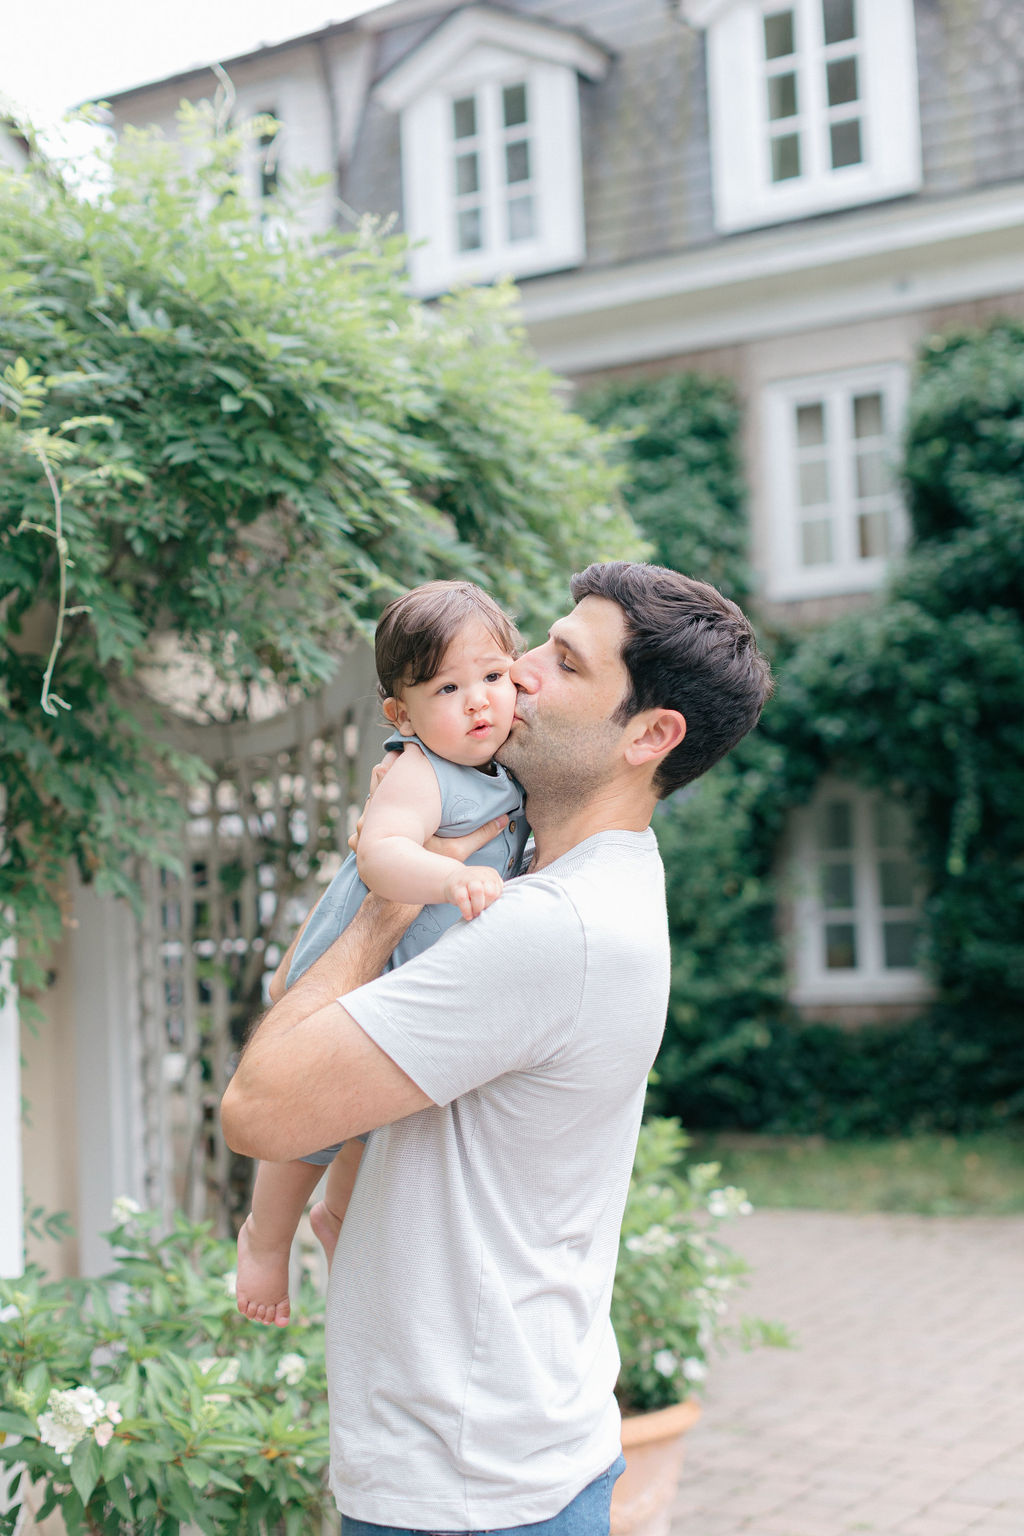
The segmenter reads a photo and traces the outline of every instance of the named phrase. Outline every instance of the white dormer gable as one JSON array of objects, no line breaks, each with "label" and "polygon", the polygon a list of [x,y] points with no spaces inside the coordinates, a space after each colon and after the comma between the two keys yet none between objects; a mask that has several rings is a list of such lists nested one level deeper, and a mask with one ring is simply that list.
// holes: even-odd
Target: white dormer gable
[{"label": "white dormer gable", "polygon": [[453,14],[376,84],[375,95],[382,106],[401,115],[402,178],[405,227],[411,241],[410,268],[414,291],[429,296],[461,284],[488,281],[504,275],[520,277],[579,265],[584,255],[584,238],[578,76],[599,80],[608,69],[608,54],[591,42],[567,29],[480,6],[468,6]]},{"label": "white dormer gable", "polygon": [[682,19],[706,32],[711,143],[716,227],[725,233],[899,196],[917,190],[922,184],[914,0],[679,0]]}]

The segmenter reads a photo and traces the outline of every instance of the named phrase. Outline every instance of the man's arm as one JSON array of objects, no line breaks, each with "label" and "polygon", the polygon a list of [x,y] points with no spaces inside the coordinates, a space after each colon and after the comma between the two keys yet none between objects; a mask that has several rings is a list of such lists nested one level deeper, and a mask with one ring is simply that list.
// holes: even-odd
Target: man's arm
[{"label": "man's arm", "polygon": [[270,1161],[286,1161],[419,1111],[433,1101],[372,1041],[336,999],[379,975],[417,909],[384,902],[371,895],[340,937],[270,1009],[253,1032],[222,1101],[222,1128],[227,1143],[238,1153]]}]

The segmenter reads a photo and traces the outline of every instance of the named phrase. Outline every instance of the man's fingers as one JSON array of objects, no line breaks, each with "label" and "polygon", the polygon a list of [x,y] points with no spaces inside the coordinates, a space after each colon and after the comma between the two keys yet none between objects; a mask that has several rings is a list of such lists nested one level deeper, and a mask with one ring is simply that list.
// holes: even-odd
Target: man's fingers
[{"label": "man's fingers", "polygon": [[503,815],[458,838],[436,837],[429,838],[425,846],[428,851],[439,853],[463,862],[473,853],[486,845],[508,825],[508,815]]}]

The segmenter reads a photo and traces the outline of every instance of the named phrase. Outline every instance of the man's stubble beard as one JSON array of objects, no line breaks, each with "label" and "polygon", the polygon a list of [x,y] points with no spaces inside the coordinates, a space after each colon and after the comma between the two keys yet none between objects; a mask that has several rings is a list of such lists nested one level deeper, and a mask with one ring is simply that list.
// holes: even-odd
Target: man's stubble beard
[{"label": "man's stubble beard", "polygon": [[528,802],[527,817],[550,812],[560,816],[571,813],[592,799],[614,776],[614,759],[611,751],[622,729],[608,720],[582,725],[549,720],[539,724],[535,718],[533,722],[523,724],[506,741],[496,755],[496,760],[514,774],[525,790]]}]

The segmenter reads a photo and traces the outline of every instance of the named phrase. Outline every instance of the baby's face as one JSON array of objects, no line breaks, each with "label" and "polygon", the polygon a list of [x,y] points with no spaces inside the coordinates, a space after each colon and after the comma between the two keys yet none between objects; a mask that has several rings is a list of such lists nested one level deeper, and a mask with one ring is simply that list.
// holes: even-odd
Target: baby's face
[{"label": "baby's face", "polygon": [[488,763],[509,734],[518,691],[509,676],[513,658],[503,651],[482,620],[473,619],[461,630],[447,650],[440,671],[430,680],[403,688],[401,697],[396,699],[395,721],[403,735],[417,735],[429,749],[447,760],[465,766],[479,767]]}]

